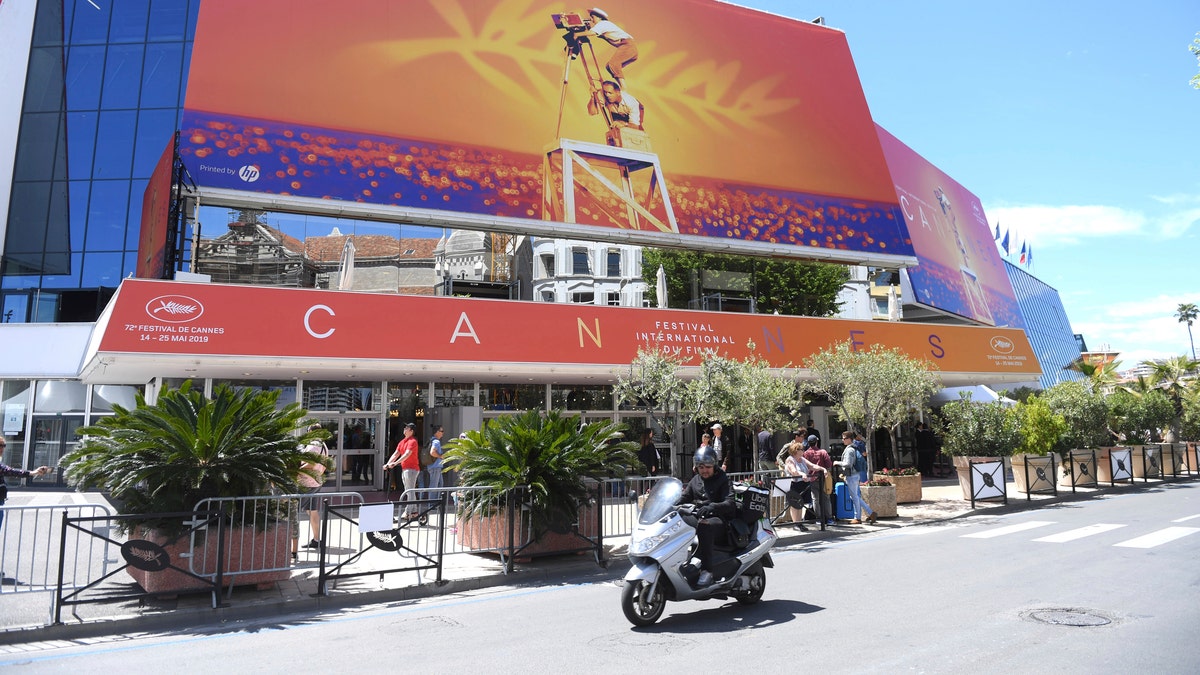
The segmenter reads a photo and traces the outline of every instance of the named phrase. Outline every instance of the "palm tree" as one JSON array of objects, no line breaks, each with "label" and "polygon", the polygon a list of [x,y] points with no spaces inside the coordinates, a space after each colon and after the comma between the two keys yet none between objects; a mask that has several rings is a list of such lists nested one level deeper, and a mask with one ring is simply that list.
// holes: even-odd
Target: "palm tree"
[{"label": "palm tree", "polygon": [[1187,390],[1189,382],[1200,362],[1195,359],[1190,359],[1185,354],[1160,361],[1145,361],[1141,364],[1151,369],[1150,376],[1150,385],[1162,390],[1170,400],[1174,411],[1174,418],[1171,424],[1171,429],[1177,438],[1182,419],[1184,395]]},{"label": "palm tree", "polygon": [[1121,379],[1118,371],[1121,361],[1113,361],[1097,365],[1077,360],[1068,365],[1065,369],[1081,373],[1087,378],[1087,382],[1094,393],[1102,393],[1112,390]]},{"label": "palm tree", "polygon": [[1192,324],[1200,315],[1200,310],[1195,303],[1180,303],[1177,309],[1176,316],[1179,322],[1186,323],[1188,330],[1192,354],[1192,358],[1196,360],[1196,352],[1192,335],[1191,328]]}]

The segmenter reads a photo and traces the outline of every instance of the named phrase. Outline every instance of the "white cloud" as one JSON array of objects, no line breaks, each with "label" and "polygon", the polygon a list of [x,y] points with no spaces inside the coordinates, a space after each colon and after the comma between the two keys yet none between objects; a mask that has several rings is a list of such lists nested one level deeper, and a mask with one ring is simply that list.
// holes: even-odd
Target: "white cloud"
[{"label": "white cloud", "polygon": [[[1180,303],[1194,301],[1182,295],[1174,296],[1160,294],[1153,297],[1135,301],[1110,302],[1085,309],[1082,313],[1085,318],[1072,316],[1072,329],[1085,335],[1089,348],[1097,350],[1105,348],[1121,352],[1119,358],[1125,367],[1131,367],[1145,360],[1173,357],[1190,353],[1190,346],[1186,324],[1180,323],[1174,315]],[[1192,324],[1193,337],[1200,337],[1200,324]]]},{"label": "white cloud", "polygon": [[999,223],[1002,231],[1014,232],[1016,236],[1034,243],[1051,246],[1058,244],[1076,244],[1082,239],[1143,233],[1147,227],[1147,219],[1143,214],[1111,206],[1069,206],[1024,205],[984,208],[992,223]]}]

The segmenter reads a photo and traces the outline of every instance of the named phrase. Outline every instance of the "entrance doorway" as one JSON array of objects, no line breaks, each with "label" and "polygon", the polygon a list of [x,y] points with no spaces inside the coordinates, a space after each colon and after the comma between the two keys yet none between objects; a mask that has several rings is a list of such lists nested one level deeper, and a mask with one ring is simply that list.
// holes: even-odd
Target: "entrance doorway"
[{"label": "entrance doorway", "polygon": [[326,442],[335,468],[328,475],[323,489],[340,491],[345,489],[376,490],[382,483],[382,440],[380,433],[379,414],[367,415],[359,413],[320,413],[314,415],[325,430],[331,434],[331,438]]}]

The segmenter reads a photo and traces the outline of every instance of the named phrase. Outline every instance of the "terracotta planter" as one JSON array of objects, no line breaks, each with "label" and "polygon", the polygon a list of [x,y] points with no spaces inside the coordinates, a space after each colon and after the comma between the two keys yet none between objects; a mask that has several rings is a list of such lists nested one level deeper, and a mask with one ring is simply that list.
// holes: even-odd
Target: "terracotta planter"
[{"label": "terracotta planter", "polygon": [[1076,449],[1070,451],[1060,467],[1058,483],[1060,488],[1083,487],[1096,487],[1098,478],[1096,457],[1100,452],[1089,449]]},{"label": "terracotta planter", "polygon": [[1107,483],[1112,481],[1112,473],[1110,452],[1114,449],[1124,449],[1119,446],[1109,446],[1100,448],[1096,450],[1096,472],[1097,480],[1102,483]]},{"label": "terracotta planter", "polygon": [[[225,559],[223,587],[252,584],[265,588],[290,577],[291,530],[286,522],[271,525],[265,528],[232,528],[225,531]],[[163,568],[168,560],[174,566],[202,576],[215,575],[219,556],[216,528],[197,534],[196,550],[191,550],[190,537],[185,535],[174,541],[155,530],[134,529],[122,551],[142,561],[154,558]],[[125,568],[129,574],[147,593],[170,594],[206,590],[203,582],[174,569],[148,570],[129,565]],[[267,570],[235,574],[244,570]],[[185,557],[191,551],[192,559]]]},{"label": "terracotta planter", "polygon": [[973,492],[971,487],[970,462],[991,461],[997,461],[1003,459],[1006,471],[1010,468],[1011,462],[1009,458],[969,456],[953,456],[952,459],[956,470],[957,476],[963,496],[964,500],[972,500]]},{"label": "terracotta planter", "polygon": [[896,491],[896,504],[916,503],[921,501],[922,497],[922,478],[921,474],[906,476],[887,475],[875,473],[873,477],[880,478],[885,478],[889,480],[894,484]]},{"label": "terracotta planter", "polygon": [[[461,518],[457,523],[457,542],[465,548],[476,550],[495,550],[506,549],[508,545],[509,527],[506,515]],[[515,547],[519,549],[521,558],[558,554],[577,551],[587,546],[587,542],[572,532],[545,531],[535,542],[530,542],[531,532],[528,525],[516,524],[512,534]],[[595,506],[586,506],[580,510],[578,528],[580,535],[591,538],[597,537]]]},{"label": "terracotta planter", "polygon": [[1158,447],[1151,445],[1131,445],[1132,451],[1131,459],[1133,476],[1137,478],[1152,478],[1159,477],[1161,473],[1160,466],[1160,453]]},{"label": "terracotta planter", "polygon": [[861,493],[864,500],[870,507],[877,517],[884,518],[897,517],[897,489],[895,485],[883,486],[869,486],[864,484],[860,486]]},{"label": "terracotta planter", "polygon": [[1052,491],[1056,488],[1056,472],[1059,462],[1055,452],[1048,455],[1040,455],[1022,454],[1014,455],[1012,459],[1012,470],[1017,491],[1021,493]]}]

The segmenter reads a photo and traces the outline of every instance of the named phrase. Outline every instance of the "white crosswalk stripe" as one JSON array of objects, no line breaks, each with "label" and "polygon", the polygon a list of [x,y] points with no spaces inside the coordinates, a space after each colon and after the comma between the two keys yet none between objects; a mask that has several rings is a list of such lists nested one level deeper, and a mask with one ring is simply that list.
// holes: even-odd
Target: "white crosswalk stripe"
[{"label": "white crosswalk stripe", "polygon": [[1155,547],[1195,533],[1200,532],[1200,528],[1188,527],[1168,527],[1146,535],[1114,544],[1116,547],[1137,548],[1147,549]]},{"label": "white crosswalk stripe", "polygon": [[1033,540],[1038,542],[1063,543],[1125,527],[1123,524],[1094,524],[1091,525],[1043,537]]},{"label": "white crosswalk stripe", "polygon": [[1185,522],[1191,520],[1195,519],[1200,518],[1200,514],[1196,514],[1194,515],[1188,516],[1171,521],[1177,523]]},{"label": "white crosswalk stripe", "polygon": [[1003,536],[1041,527],[1055,524],[1054,521],[1028,521],[1026,522],[979,532],[963,535],[962,536],[966,538],[974,538],[985,539]]}]

